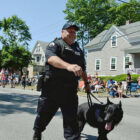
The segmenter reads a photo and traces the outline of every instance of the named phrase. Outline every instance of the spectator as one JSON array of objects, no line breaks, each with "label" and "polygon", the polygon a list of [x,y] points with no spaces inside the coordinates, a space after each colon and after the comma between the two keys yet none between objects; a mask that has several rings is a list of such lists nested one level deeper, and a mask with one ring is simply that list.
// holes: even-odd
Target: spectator
[{"label": "spectator", "polygon": [[121,81],[120,83],[119,81],[117,91],[119,98],[122,98],[123,97],[124,87]]},{"label": "spectator", "polygon": [[15,74],[11,74],[11,88],[15,88]]},{"label": "spectator", "polygon": [[140,89],[140,75],[137,80],[138,86],[137,88]]},{"label": "spectator", "polygon": [[112,86],[115,82],[113,79],[109,79],[111,80],[108,80],[106,84],[107,91],[109,94],[109,91]]},{"label": "spectator", "polygon": [[2,85],[3,89],[4,88],[6,84],[6,77],[5,73],[2,73],[1,77]]},{"label": "spectator", "polygon": [[23,75],[21,81],[22,81],[22,85],[25,90],[26,84],[26,77],[27,76]]},{"label": "spectator", "polygon": [[96,72],[94,76],[96,78],[98,78],[98,73]]},{"label": "spectator", "polygon": [[83,80],[82,80],[80,81],[79,82],[79,87],[78,87],[80,91],[83,91],[85,87],[85,84]]},{"label": "spectator", "polygon": [[117,92],[117,88],[116,84],[114,84],[110,86],[110,88],[109,95],[114,98],[116,96]]},{"label": "spectator", "polygon": [[132,74],[128,73],[126,79],[127,84],[126,91],[126,95],[129,90],[131,95],[131,86],[132,80],[131,75]]},{"label": "spectator", "polygon": [[99,84],[98,78],[94,78],[96,79],[92,81],[90,85],[92,91],[90,92],[97,92],[98,94]]}]

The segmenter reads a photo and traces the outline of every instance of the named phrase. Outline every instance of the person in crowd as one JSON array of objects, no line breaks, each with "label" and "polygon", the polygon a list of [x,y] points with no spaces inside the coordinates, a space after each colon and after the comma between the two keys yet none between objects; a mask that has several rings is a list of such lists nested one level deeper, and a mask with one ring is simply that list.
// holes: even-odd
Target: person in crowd
[{"label": "person in crowd", "polygon": [[68,22],[63,26],[61,34],[61,38],[57,38],[49,44],[46,50],[46,69],[44,79],[44,83],[42,87],[41,94],[40,98],[39,98],[37,110],[37,114],[34,125],[34,131],[33,140],[41,140],[41,135],[57,111],[59,107],[60,108],[63,116],[63,120],[64,138],[67,140],[79,140],[80,138],[79,128],[78,125],[77,118],[78,98],[77,93],[78,81],[81,76],[84,79],[85,87],[86,92],[90,92],[90,88],[88,83],[85,65],[84,54],[75,40],[76,38],[76,32],[80,29],[75,25],[69,22]]},{"label": "person in crowd", "polygon": [[107,81],[106,86],[107,91],[109,94],[110,89],[115,82],[113,79],[111,79]]},{"label": "person in crowd", "polygon": [[131,95],[131,85],[132,81],[131,74],[129,73],[127,73],[126,82],[127,82],[126,93],[126,95],[128,91],[129,91]]},{"label": "person in crowd", "polygon": [[91,82],[90,86],[92,90],[92,92],[97,92],[98,94],[99,87],[99,83],[98,78],[96,78]]},{"label": "person in crowd", "polygon": [[140,75],[137,80],[138,86],[137,88],[140,89]]},{"label": "person in crowd", "polygon": [[6,82],[6,77],[5,73],[2,73],[1,78],[2,87],[5,88]]},{"label": "person in crowd", "polygon": [[24,90],[26,86],[26,75],[23,75],[21,79],[21,82],[22,84]]},{"label": "person in crowd", "polygon": [[97,80],[98,77],[98,72],[96,72],[94,76]]},{"label": "person in crowd", "polygon": [[114,82],[114,84],[110,85],[109,95],[114,98],[115,96],[116,98],[117,92],[117,86]]},{"label": "person in crowd", "polygon": [[11,88],[15,88],[15,73],[13,74],[11,74],[11,80],[10,78],[11,82]]},{"label": "person in crowd", "polygon": [[117,92],[120,99],[121,98],[123,97],[124,87],[122,83],[123,82],[118,82]]}]

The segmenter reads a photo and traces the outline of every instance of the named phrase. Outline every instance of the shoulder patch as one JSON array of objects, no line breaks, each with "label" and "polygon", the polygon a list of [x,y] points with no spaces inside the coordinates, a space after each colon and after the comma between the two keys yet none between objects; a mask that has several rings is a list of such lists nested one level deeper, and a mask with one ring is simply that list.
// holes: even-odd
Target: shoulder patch
[{"label": "shoulder patch", "polygon": [[55,43],[53,42],[52,41],[49,45],[49,47],[51,47],[55,46]]}]

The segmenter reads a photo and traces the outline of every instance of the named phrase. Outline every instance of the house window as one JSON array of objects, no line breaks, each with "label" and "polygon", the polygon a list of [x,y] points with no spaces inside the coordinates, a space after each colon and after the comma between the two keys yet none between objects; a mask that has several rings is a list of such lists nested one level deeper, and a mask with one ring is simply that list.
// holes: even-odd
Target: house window
[{"label": "house window", "polygon": [[101,68],[101,60],[100,59],[96,59],[95,62],[95,70],[100,70]]},{"label": "house window", "polygon": [[110,61],[110,70],[116,70],[117,58],[116,57],[112,57]]},{"label": "house window", "polygon": [[40,56],[36,57],[36,61],[39,62],[40,61],[40,57],[38,57]]},{"label": "house window", "polygon": [[125,57],[125,68],[129,68],[130,57],[126,56],[128,57]]},{"label": "house window", "polygon": [[111,37],[111,45],[112,47],[116,47],[117,45],[117,36],[115,35]]}]

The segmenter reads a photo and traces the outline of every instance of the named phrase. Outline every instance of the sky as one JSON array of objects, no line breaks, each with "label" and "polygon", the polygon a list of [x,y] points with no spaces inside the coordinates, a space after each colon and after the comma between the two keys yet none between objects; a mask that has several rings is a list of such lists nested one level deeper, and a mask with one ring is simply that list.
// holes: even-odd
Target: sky
[{"label": "sky", "polygon": [[63,12],[64,9],[65,11],[66,5],[65,7],[67,0],[0,0],[0,20],[4,19],[2,18],[7,18],[12,16],[15,15],[22,19],[26,24],[29,27],[31,35],[32,35],[32,41],[29,42],[29,49],[31,52],[37,40],[48,42],[52,41],[54,38],[59,37],[60,37],[61,33],[62,26],[64,25],[66,21],[64,18],[66,16]]}]

